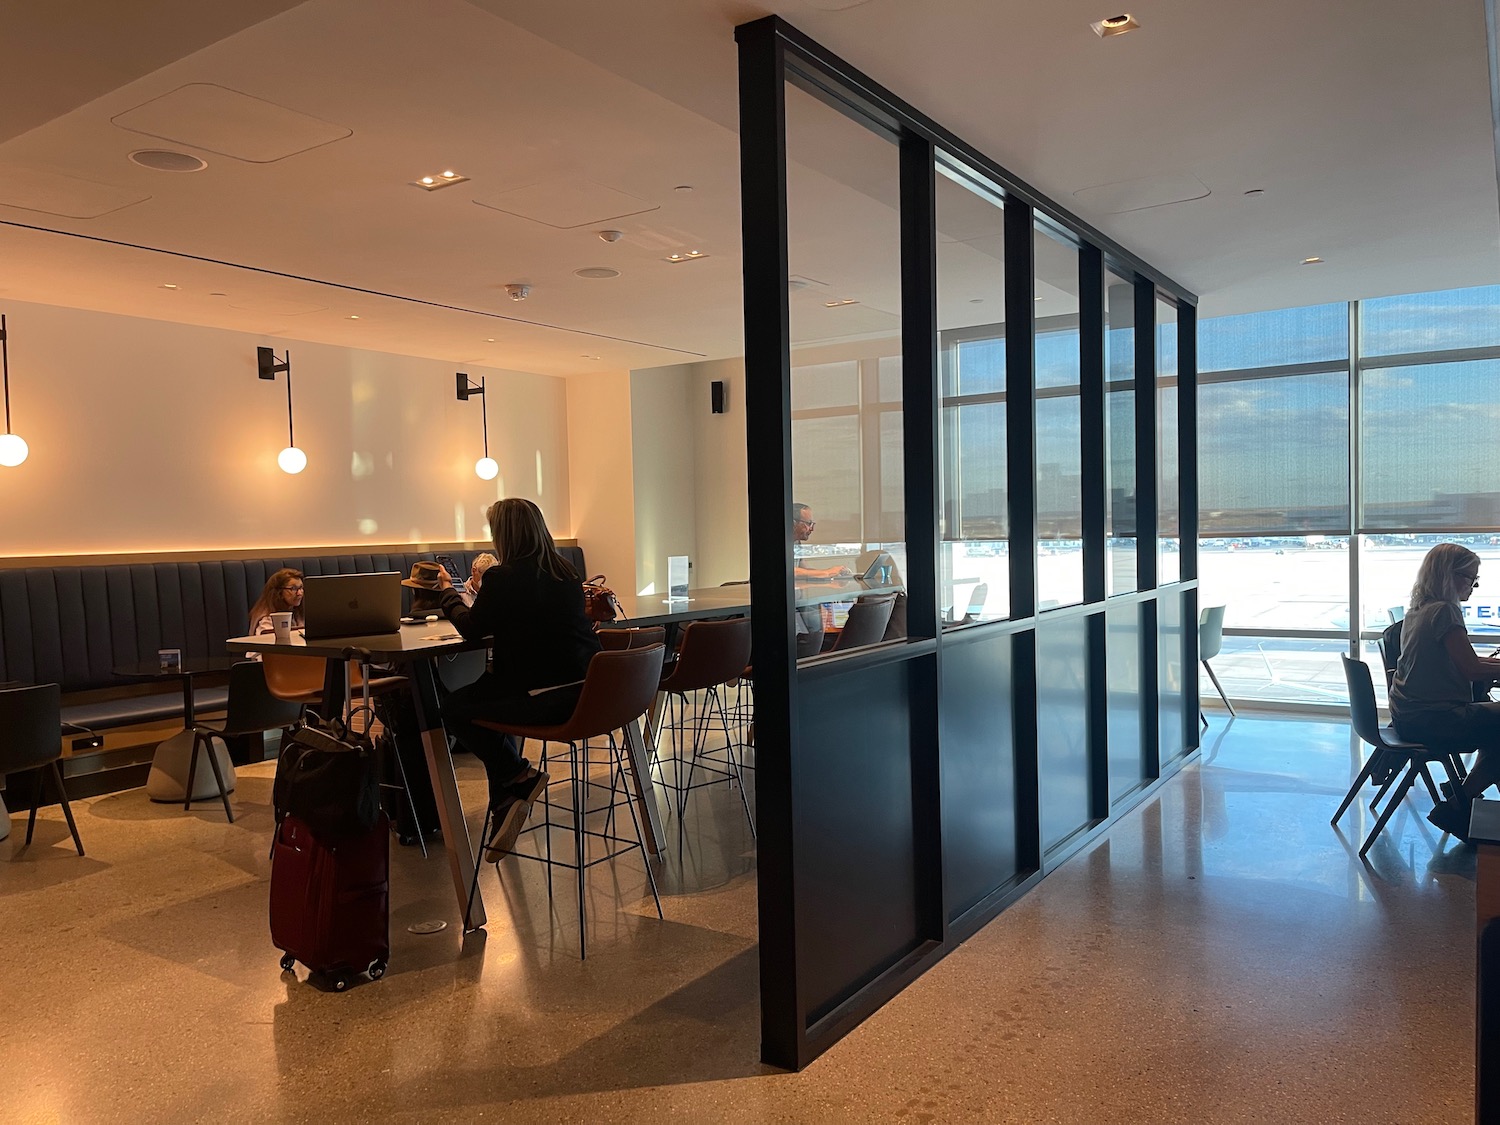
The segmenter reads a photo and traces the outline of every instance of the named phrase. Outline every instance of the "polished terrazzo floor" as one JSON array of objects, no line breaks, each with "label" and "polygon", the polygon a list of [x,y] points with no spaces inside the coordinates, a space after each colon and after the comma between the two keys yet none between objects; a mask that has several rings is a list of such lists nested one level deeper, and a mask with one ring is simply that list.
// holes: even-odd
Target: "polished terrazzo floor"
[{"label": "polished terrazzo floor", "polygon": [[[39,822],[37,843],[22,850],[23,818],[0,846],[0,1003],[5,1011],[0,1056],[6,1122],[368,1121],[1007,1122],[1467,1122],[1472,1111],[1472,923],[1474,854],[1425,825],[1425,799],[1400,813],[1365,865],[1355,858],[1358,810],[1338,834],[1326,822],[1356,767],[1346,725],[1215,715],[1201,758],[801,1074],[771,1072],[757,1063],[754,855],[737,798],[718,788],[694,796],[681,862],[673,853],[661,878],[666,922],[657,921],[637,858],[594,869],[587,962],[577,960],[574,898],[563,882],[550,911],[540,868],[507,860],[504,891],[485,873],[491,919],[488,934],[412,936],[408,923],[457,916],[442,861],[402,848],[393,860],[393,959],[388,977],[338,996],[280,972],[265,927],[270,766],[242,769],[233,826],[209,804],[186,815],[134,791],[74,803],[89,856],[76,857],[56,809]],[[468,763],[460,775],[476,814],[484,789]]]}]

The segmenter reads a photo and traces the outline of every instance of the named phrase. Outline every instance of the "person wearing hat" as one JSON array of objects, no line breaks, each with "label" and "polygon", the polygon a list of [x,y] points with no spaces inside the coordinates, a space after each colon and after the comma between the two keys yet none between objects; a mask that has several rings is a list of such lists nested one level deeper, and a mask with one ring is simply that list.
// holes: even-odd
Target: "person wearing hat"
[{"label": "person wearing hat", "polygon": [[413,590],[410,613],[414,617],[442,613],[440,577],[446,574],[443,567],[434,562],[419,562],[413,564],[409,579],[402,580],[401,584]]}]

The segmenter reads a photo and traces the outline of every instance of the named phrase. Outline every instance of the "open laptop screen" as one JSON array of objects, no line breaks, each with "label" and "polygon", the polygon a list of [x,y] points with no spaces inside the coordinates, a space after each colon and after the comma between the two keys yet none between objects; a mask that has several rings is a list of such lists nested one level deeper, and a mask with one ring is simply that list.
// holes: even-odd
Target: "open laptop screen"
[{"label": "open laptop screen", "polygon": [[401,573],[392,571],[379,573],[313,576],[304,579],[304,636],[309,639],[394,633],[400,630],[401,598]]}]

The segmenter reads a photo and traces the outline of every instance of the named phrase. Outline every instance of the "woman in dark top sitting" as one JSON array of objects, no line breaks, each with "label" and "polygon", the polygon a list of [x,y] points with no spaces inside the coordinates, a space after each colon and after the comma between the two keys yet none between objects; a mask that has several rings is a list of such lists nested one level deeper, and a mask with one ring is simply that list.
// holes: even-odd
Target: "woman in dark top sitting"
[{"label": "woman in dark top sitting", "polygon": [[1500,779],[1500,704],[1473,702],[1473,683],[1500,679],[1500,659],[1478,656],[1469,642],[1459,603],[1467,601],[1478,584],[1479,557],[1459,544],[1444,543],[1433,546],[1421,563],[1402,628],[1400,654],[1390,693],[1392,722],[1400,736],[1429,746],[1479,752],[1461,792],[1452,793],[1428,815],[1434,825],[1461,838],[1467,836],[1470,801]]},{"label": "woman in dark top sitting", "polygon": [[467,606],[444,569],[439,575],[443,611],[465,639],[493,638],[492,667],[480,679],[450,694],[441,706],[446,729],[483,762],[489,779],[492,832],[485,846],[485,858],[493,861],[512,849],[534,802],[545,789],[548,777],[522,759],[514,738],[476,725],[475,718],[521,724],[553,725],[567,720],[575,708],[589,661],[602,648],[587,614],[580,578],[560,555],[538,507],[527,499],[510,498],[498,501],[486,511],[498,563],[488,569],[472,606]]}]

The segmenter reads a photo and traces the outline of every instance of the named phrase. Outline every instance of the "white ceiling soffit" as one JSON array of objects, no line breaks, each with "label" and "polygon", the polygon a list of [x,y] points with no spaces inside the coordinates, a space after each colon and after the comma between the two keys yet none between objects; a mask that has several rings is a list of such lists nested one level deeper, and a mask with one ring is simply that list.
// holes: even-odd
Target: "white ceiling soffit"
[{"label": "white ceiling soffit", "polygon": [[80,219],[93,219],[150,199],[149,194],[110,184],[105,184],[39,168],[0,163],[0,208],[17,208],[53,216]]},{"label": "white ceiling soffit", "polygon": [[[1198,0],[1148,0],[1138,31],[1101,40],[1087,26],[1101,15],[1070,4],[977,4],[970,0],[925,0],[921,3],[874,3],[839,12],[780,7],[797,27],[1055,200],[1203,296],[1203,316],[1500,281],[1496,181],[1483,8],[1479,2],[1412,4],[1407,0],[1263,0],[1244,16]],[[608,0],[473,0],[503,17],[728,126],[736,117],[734,25],[768,10],[736,0],[648,0],[623,6]],[[1148,177],[1163,167],[1190,173],[1213,192],[1190,207],[1151,208],[1114,215],[1071,197],[1079,189]],[[1326,259],[1316,271],[1298,264],[1313,254]]]},{"label": "white ceiling soffit", "polygon": [[1115,215],[1204,198],[1211,193],[1209,188],[1192,173],[1180,172],[1156,175],[1080,189],[1073,193],[1074,205],[1104,214]]},{"label": "white ceiling soffit", "polygon": [[353,135],[351,130],[213,83],[190,83],[111,118],[118,127],[226,157],[253,163],[271,163]]},{"label": "white ceiling soffit", "polygon": [[486,197],[475,197],[473,201],[480,206],[522,217],[558,229],[572,229],[609,222],[658,210],[660,205],[603,185],[580,179],[556,179],[529,185]]}]

